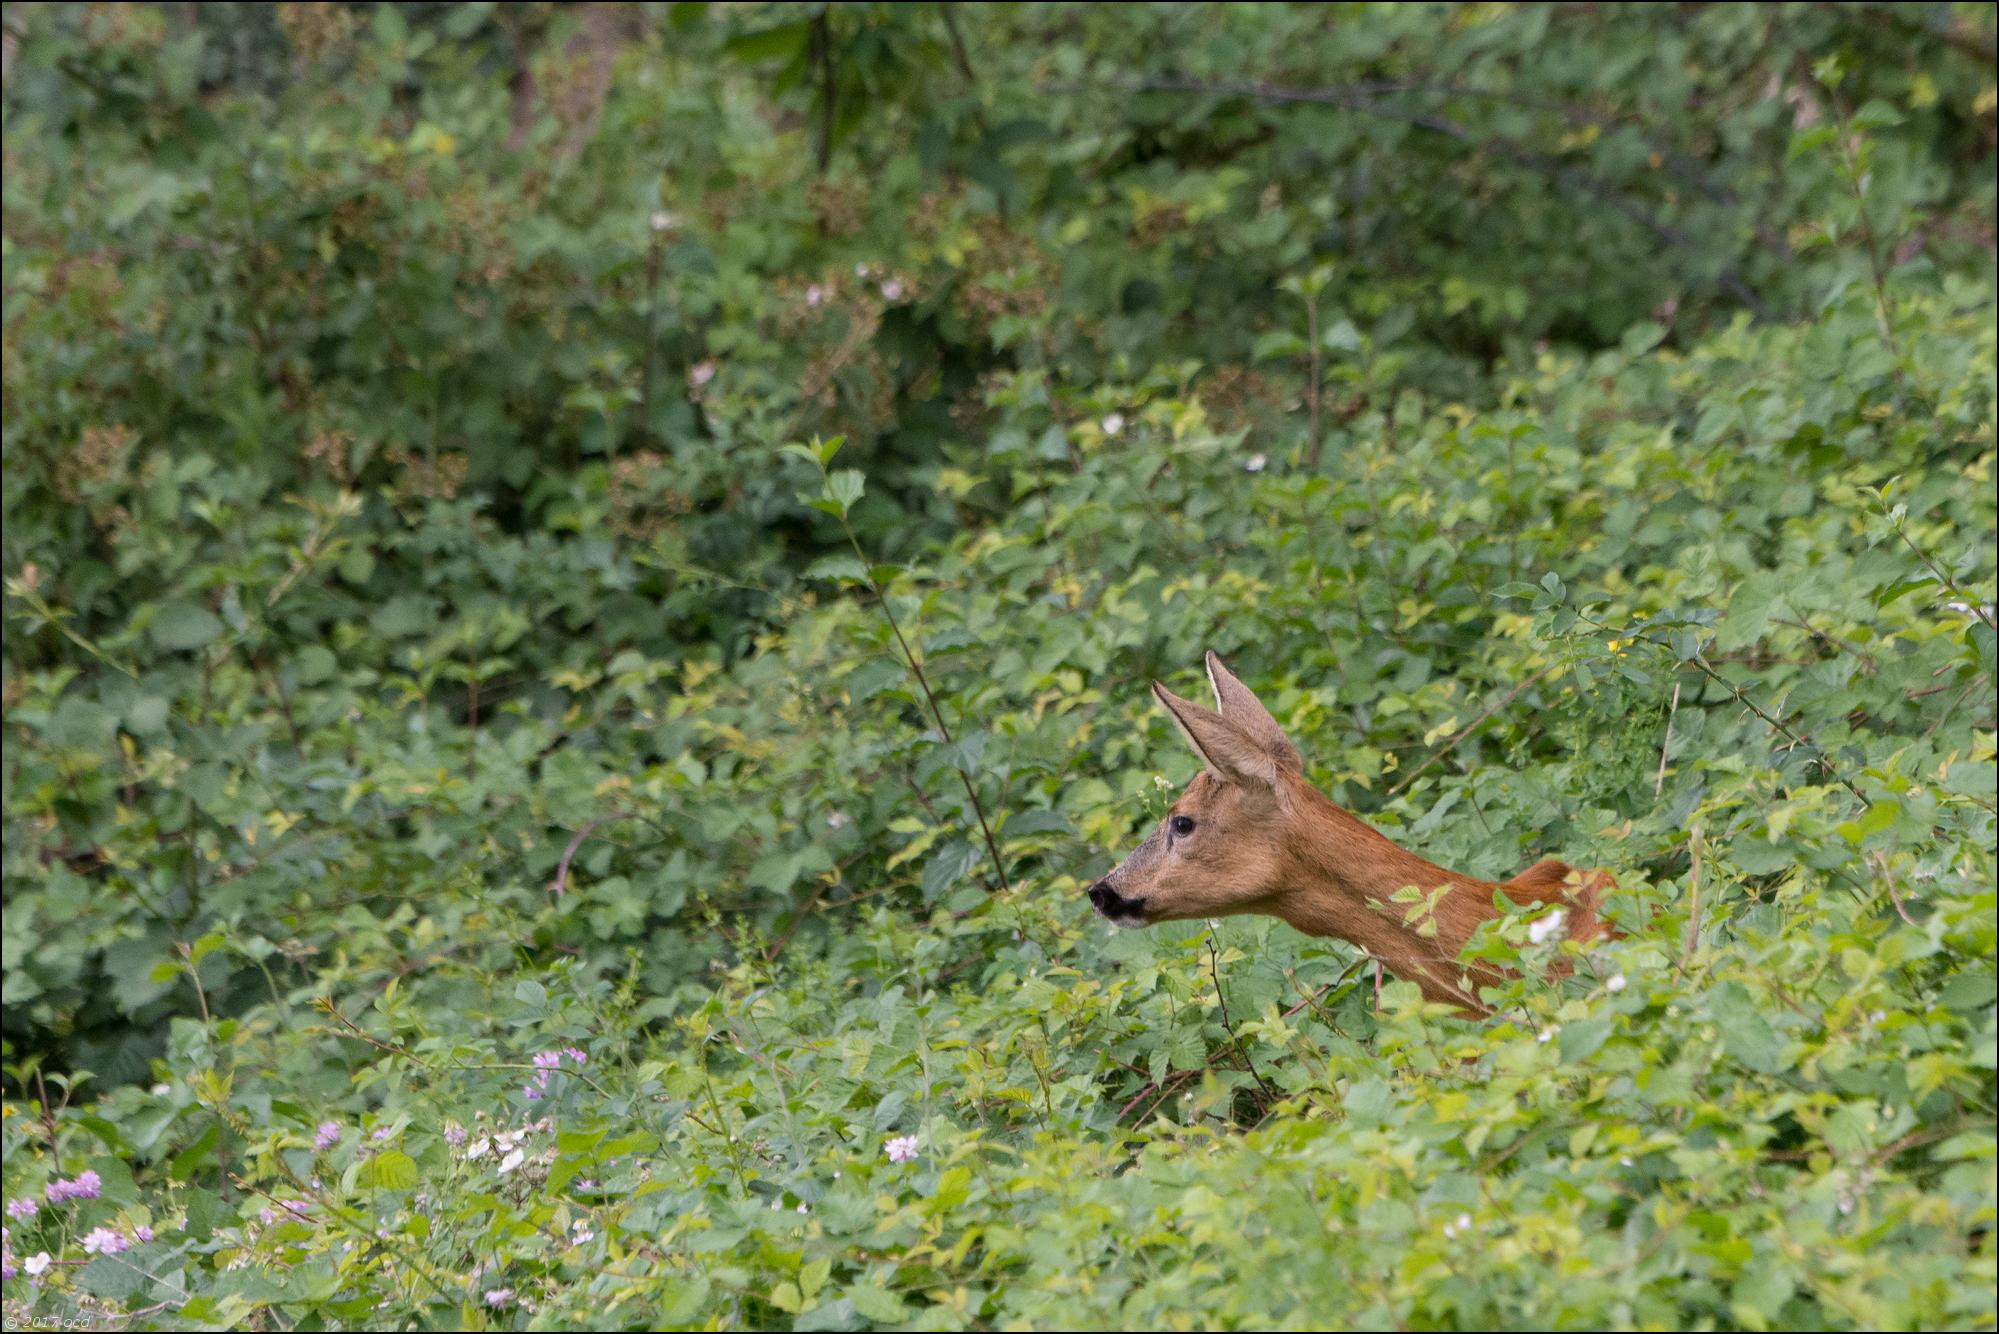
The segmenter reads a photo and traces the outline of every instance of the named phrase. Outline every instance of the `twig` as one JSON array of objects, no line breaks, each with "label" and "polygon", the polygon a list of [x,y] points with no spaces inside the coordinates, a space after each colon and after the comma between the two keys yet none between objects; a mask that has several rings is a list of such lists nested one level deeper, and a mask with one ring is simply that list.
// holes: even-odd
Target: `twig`
[{"label": "twig", "polygon": [[830,22],[831,6],[822,6],[819,13],[811,20],[812,59],[817,71],[820,87],[820,119],[817,153],[818,170],[822,175],[829,169],[834,121],[835,99]]},{"label": "twig", "polygon": [[1655,783],[1655,799],[1661,796],[1673,731],[1681,689],[1680,683],[1676,681],[1674,686],[1667,727]]},{"label": "twig", "polygon": [[1846,181],[1853,195],[1875,296],[1877,322],[1882,340],[1899,364],[1903,358],[1902,349],[1894,333],[1887,289],[1887,276],[1883,263],[1880,245],[1867,206],[1865,175],[1858,161],[1846,106],[1835,85],[1826,89],[1838,120],[1836,140]]},{"label": "twig", "polygon": [[631,817],[631,812],[617,811],[591,820],[575,833],[566,847],[559,861],[556,876],[549,886],[548,895],[551,901],[565,892],[569,869],[574,856],[582,844],[595,829],[604,824]]},{"label": "twig", "polygon": [[198,972],[198,965],[193,959],[191,946],[186,943],[178,943],[176,947],[184,962],[196,995],[204,1027],[212,1023],[210,1011]]},{"label": "twig", "polygon": [[1999,626],[1995,626],[1994,615],[1977,601],[1931,559],[1929,555],[1909,538],[1898,519],[1890,510],[1887,517],[1897,535],[1937,577],[1949,591],[1957,595],[1962,604],[1989,628],[1999,632]]},{"label": "twig", "polygon": [[[920,688],[946,746],[954,743],[936,698],[918,661],[901,631],[888,599],[875,579],[856,535],[844,512],[837,516],[859,563],[866,583],[884,614],[907,665]],[[962,766],[954,765],[972,805],[1003,892],[1010,892],[1010,885],[1001,856],[975,786]]]},{"label": "twig", "polygon": [[1905,923],[1913,927],[1918,925],[1905,908],[1897,888],[1894,875],[1883,853],[1876,851],[1870,857],[1879,872],[1896,912]]},{"label": "twig", "polygon": [[1218,954],[1214,932],[1211,928],[1206,941],[1210,957],[1212,978],[1216,987],[1222,1020],[1237,1053],[1243,1060],[1248,1071],[1267,1096],[1274,1099],[1277,1095],[1257,1070],[1251,1057],[1236,1032],[1228,1012],[1225,995],[1219,975]]},{"label": "twig", "polygon": [[1388,791],[1387,796],[1392,797],[1410,785],[1419,776],[1500,711],[1529,686],[1552,671],[1559,665],[1550,663],[1519,682],[1498,701],[1471,723],[1452,737],[1413,771]]},{"label": "twig", "polygon": [[976,88],[977,80],[969,60],[966,46],[956,20],[954,4],[946,2],[938,5],[952,48],[955,62],[967,83]]},{"label": "twig", "polygon": [[1690,900],[1688,924],[1677,976],[1684,977],[1690,965],[1698,941],[1700,904],[1699,896],[1703,839],[1700,827],[1696,825],[1690,830],[1689,843],[1690,866],[1689,883]]},{"label": "twig", "polygon": [[1807,736],[1795,732],[1780,720],[1771,716],[1749,699],[1743,691],[1718,673],[1698,655],[1685,660],[1729,692],[1731,696],[1771,728],[1796,744],[1808,746],[1816,753],[1823,772],[1845,787],[1865,807],[1871,809],[1871,801],[1851,782],[1835,770],[1827,753]]},{"label": "twig", "polygon": [[1323,377],[1322,358],[1318,326],[1317,294],[1313,293],[1307,300],[1308,328],[1311,378],[1307,388],[1310,413],[1310,444],[1306,463],[1308,472],[1316,472],[1320,462],[1323,442],[1321,398],[1321,386]]}]

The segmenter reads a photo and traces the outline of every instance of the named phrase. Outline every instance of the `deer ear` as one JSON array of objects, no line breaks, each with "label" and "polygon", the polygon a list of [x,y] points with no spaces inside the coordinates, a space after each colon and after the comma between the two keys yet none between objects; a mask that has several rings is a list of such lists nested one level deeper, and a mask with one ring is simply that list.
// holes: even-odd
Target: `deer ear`
[{"label": "deer ear", "polygon": [[1215,695],[1220,716],[1235,725],[1253,741],[1266,750],[1281,768],[1297,774],[1303,772],[1302,757],[1298,749],[1252,691],[1230,672],[1217,654],[1210,650],[1205,656],[1206,670]]},{"label": "deer ear", "polygon": [[1278,763],[1267,749],[1222,715],[1178,696],[1155,681],[1152,685],[1153,692],[1188,742],[1216,777],[1232,783],[1274,785],[1278,775]]}]

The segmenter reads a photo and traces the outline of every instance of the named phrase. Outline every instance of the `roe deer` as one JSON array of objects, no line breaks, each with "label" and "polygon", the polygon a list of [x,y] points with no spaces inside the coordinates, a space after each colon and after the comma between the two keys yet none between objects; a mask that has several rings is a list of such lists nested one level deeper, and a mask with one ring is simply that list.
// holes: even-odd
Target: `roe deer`
[{"label": "roe deer", "polygon": [[[1153,683],[1151,690],[1205,764],[1148,839],[1087,891],[1098,913],[1120,926],[1246,913],[1275,915],[1306,934],[1339,938],[1360,947],[1398,977],[1416,983],[1426,998],[1488,1015],[1476,987],[1502,980],[1501,969],[1456,958],[1480,922],[1500,915],[1492,897],[1497,889],[1519,905],[1558,904],[1566,920],[1549,913],[1545,926],[1581,942],[1605,931],[1596,911],[1611,879],[1605,872],[1578,872],[1557,859],[1543,860],[1502,884],[1445,870],[1399,846],[1317,791],[1303,776],[1302,755],[1253,693],[1210,651],[1205,666],[1220,711],[1211,711]],[[1419,889],[1432,907],[1412,924],[1394,894],[1407,885]]]}]

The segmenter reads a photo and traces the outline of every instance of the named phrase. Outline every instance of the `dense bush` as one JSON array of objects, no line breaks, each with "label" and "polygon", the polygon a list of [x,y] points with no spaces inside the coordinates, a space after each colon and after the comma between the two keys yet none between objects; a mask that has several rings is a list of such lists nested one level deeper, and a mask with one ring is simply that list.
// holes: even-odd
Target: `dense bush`
[{"label": "dense bush", "polygon": [[[16,7],[6,20],[4,922],[8,1320],[290,1325],[1989,1326],[1995,1321],[1994,90],[1990,11],[1965,7],[586,6]],[[1498,878],[1547,853],[1615,871],[1621,939],[1581,950],[1565,982],[1530,966],[1479,1025],[1383,986],[1350,947],[1249,918],[1108,936],[1080,896],[1192,768],[1144,683],[1191,685],[1204,648],[1223,653],[1299,740],[1321,788],[1444,865]],[[1473,948],[1546,962],[1511,919]]]}]

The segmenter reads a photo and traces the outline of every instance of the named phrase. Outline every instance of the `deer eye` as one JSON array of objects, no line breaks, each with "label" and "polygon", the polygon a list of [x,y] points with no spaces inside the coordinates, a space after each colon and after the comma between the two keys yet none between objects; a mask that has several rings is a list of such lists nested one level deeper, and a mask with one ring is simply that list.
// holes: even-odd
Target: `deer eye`
[{"label": "deer eye", "polygon": [[1195,821],[1188,816],[1174,816],[1169,824],[1173,836],[1184,837],[1191,834],[1195,827]]}]

